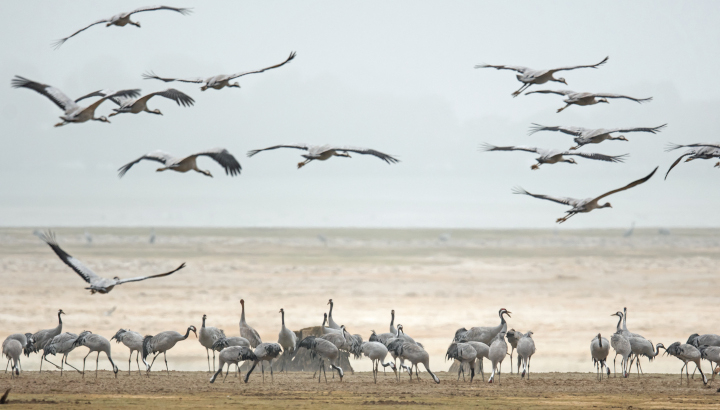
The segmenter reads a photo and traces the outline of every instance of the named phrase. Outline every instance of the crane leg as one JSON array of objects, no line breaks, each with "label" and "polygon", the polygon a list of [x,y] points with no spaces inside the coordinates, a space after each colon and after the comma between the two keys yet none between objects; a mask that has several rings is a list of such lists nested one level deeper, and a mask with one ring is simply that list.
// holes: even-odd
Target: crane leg
[{"label": "crane leg", "polygon": [[264,384],[264,361],[261,361],[261,369],[263,382]]},{"label": "crane leg", "polygon": [[530,356],[527,360],[527,366],[528,382],[530,378],[530,362],[531,358]]},{"label": "crane leg", "polygon": [[215,371],[215,351],[213,348],[213,371]]},{"label": "crane leg", "polygon": [[98,375],[99,361],[99,357],[100,351],[98,351],[96,358],[96,379]]},{"label": "crane leg", "polygon": [[[225,376],[223,380],[223,383],[225,383],[225,381],[228,375],[231,365],[231,363],[228,363],[227,371],[226,372]],[[222,367],[219,368],[220,372],[222,371]]]},{"label": "crane leg", "polygon": [[[513,363],[512,359],[512,355],[514,351],[514,347],[510,346],[512,347],[510,354],[510,363],[511,375],[512,373]],[[519,362],[519,359],[518,357],[518,361]],[[518,363],[518,365],[520,364]],[[519,370],[518,371],[519,373]]]},{"label": "crane leg", "polygon": [[271,383],[274,383],[273,368],[273,364],[271,359],[270,363],[271,379]]},{"label": "crane leg", "polygon": [[164,356],[164,360],[166,365],[166,369],[168,377],[169,377],[169,369],[166,356],[166,352],[163,352]]},{"label": "crane leg", "polygon": [[206,348],[207,360],[208,366],[208,370],[209,374],[211,372],[210,367],[210,359],[209,352],[208,348]]},{"label": "crane leg", "polygon": [[570,106],[570,104],[565,105],[567,106],[561,108],[557,110],[557,113],[563,112],[562,111]]},{"label": "crane leg", "polygon": [[326,383],[327,383],[326,373],[326,369],[324,365],[324,361],[323,360],[322,369],[323,373]]},{"label": "crane leg", "polygon": [[6,366],[5,374],[6,372],[7,374],[7,370],[8,368],[10,363],[10,359],[8,359]]},{"label": "crane leg", "polygon": [[147,371],[149,372],[153,365],[155,360],[159,355],[161,353],[157,353],[153,358],[153,359]]},{"label": "crane leg", "polygon": [[69,355],[65,354],[64,359],[64,363],[66,364],[78,372],[80,372],[79,370],[67,362],[67,356]]},{"label": "crane leg", "polygon": [[129,377],[131,374],[131,363],[132,351],[131,349],[128,361],[128,371]]},{"label": "crane leg", "polygon": [[89,353],[84,357],[83,362],[83,369],[82,374],[84,379],[85,366],[87,355],[88,357],[91,352],[87,352]]},{"label": "crane leg", "polygon": [[681,379],[680,377],[681,384],[682,386],[682,374],[684,369],[687,365],[687,362],[685,362],[684,366],[681,368],[680,373]]},{"label": "crane leg", "polygon": [[321,381],[322,371],[322,361],[320,361],[320,364],[318,368],[318,383],[322,382]]},{"label": "crane leg", "polygon": [[139,355],[140,351],[137,351],[136,354],[136,362],[138,369],[139,375],[141,375],[141,371],[139,365]]},{"label": "crane leg", "polygon": [[475,372],[474,360],[470,367],[471,374],[470,383],[472,384],[474,378]]},{"label": "crane leg", "polygon": [[484,373],[483,364],[483,360],[484,359],[480,358],[480,362],[479,366],[482,377],[482,380],[484,380]]}]

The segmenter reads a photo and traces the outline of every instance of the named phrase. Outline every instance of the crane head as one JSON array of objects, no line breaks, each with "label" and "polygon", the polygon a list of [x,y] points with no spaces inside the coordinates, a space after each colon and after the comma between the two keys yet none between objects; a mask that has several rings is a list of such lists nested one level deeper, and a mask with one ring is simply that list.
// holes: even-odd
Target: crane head
[{"label": "crane head", "polygon": [[326,304],[331,305],[333,304],[333,303],[332,299],[329,299],[329,302]]},{"label": "crane head", "polygon": [[195,335],[197,339],[197,336],[196,327],[192,325],[188,327],[188,330],[192,331]]},{"label": "crane head", "polygon": [[65,312],[61,309],[59,309],[58,314],[58,315],[65,314]]},{"label": "crane head", "polygon": [[605,98],[599,98],[598,100],[597,98],[597,103],[609,103],[609,101]]},{"label": "crane head", "polygon": [[280,313],[284,313],[284,309],[282,307],[279,312]]}]

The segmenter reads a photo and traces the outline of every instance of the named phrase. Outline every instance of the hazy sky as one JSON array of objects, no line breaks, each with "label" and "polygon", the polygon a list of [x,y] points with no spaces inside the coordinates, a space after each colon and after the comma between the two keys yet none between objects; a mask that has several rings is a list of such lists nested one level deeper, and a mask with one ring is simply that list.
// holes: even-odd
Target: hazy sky
[{"label": "hazy sky", "polygon": [[[54,51],[49,44],[98,19],[154,3],[152,1],[16,1],[3,3],[0,77],[7,83],[0,93],[0,225],[65,226],[347,226],[372,227],[552,227],[566,207],[510,193],[516,184],[532,192],[581,198],[598,195],[648,174],[657,165],[661,169],[649,183],[610,198],[614,208],[574,217],[562,228],[648,226],[720,226],[720,171],[711,160],[680,164],[664,182],[664,173],[680,152],[664,153],[665,144],[720,140],[717,134],[720,107],[717,45],[720,41],[720,2],[627,2],[329,1],[169,1],[166,5],[195,8],[190,17],[166,10],[134,15],[143,28],[93,26]],[[9,87],[14,74],[58,87],[73,98],[98,89],[142,88],[144,93],[175,87],[193,96],[197,105],[187,109],[161,98],[151,99],[150,108],[160,108],[165,115],[138,114],[113,117],[110,124],[91,122],[53,128],[62,112],[46,98],[30,90]],[[533,153],[479,153],[479,143],[565,148],[573,145],[571,137],[560,133],[526,134],[531,123],[591,127],[670,125],[661,134],[629,134],[630,142],[613,141],[584,147],[584,151],[631,155],[624,165],[578,159],[579,165],[558,164],[531,171]],[[592,107],[572,107],[559,114],[554,111],[563,105],[560,95],[511,96],[520,85],[512,72],[472,68],[479,63],[521,65],[537,68],[596,63],[606,56],[611,57],[604,67],[562,73],[569,85],[556,84],[549,88],[619,93],[655,99],[642,105],[623,99]],[[157,163],[139,163],[121,180],[115,169],[151,150],[161,149],[180,156],[217,146],[227,148],[243,164],[242,176],[230,179],[210,158],[199,159],[199,166],[215,174],[213,180],[198,173],[156,173]],[[247,150],[293,142],[366,146],[397,156],[403,162],[390,166],[373,157],[337,158],[296,170],[301,151],[278,150],[247,158]],[[149,69],[164,77],[210,76],[260,68],[283,61],[294,50],[297,59],[279,69],[239,79],[243,88],[199,91],[199,85],[142,80],[141,74]],[[113,105],[105,102],[96,113],[107,116]]]}]

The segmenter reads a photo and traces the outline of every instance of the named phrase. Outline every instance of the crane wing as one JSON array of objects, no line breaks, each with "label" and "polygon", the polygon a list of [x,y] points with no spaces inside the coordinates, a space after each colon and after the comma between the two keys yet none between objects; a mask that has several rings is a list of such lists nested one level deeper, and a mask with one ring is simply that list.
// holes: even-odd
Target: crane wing
[{"label": "crane wing", "polygon": [[373,149],[357,147],[347,146],[341,147],[330,147],[330,149],[334,149],[336,151],[348,152],[352,152],[365,155],[372,155],[377,157],[389,164],[399,162],[399,160],[387,154],[378,151]]},{"label": "crane wing", "polygon": [[531,196],[537,198],[551,201],[565,205],[573,206],[573,208],[577,204],[581,202],[581,200],[573,198],[565,197],[556,197],[547,195],[537,194],[532,194],[520,187],[515,187],[512,192],[515,194],[522,194]]},{"label": "crane wing", "polygon": [[669,174],[669,173],[675,166],[679,164],[684,157],[695,154],[696,151],[691,149],[692,150],[689,150],[678,158],[676,160],[671,166],[668,170],[664,179],[665,180],[666,180]]},{"label": "crane wing", "polygon": [[183,15],[188,15],[192,13],[192,8],[177,8],[166,6],[158,5],[156,6],[148,6],[139,8],[127,13],[123,14],[123,17],[128,16],[133,14],[147,11],[164,10],[169,10],[178,12]]},{"label": "crane wing", "polygon": [[654,134],[659,132],[667,126],[667,124],[663,124],[657,127],[641,127],[619,128],[615,128],[604,130],[608,133],[617,132],[649,132]]},{"label": "crane wing", "polygon": [[644,183],[650,179],[654,174],[658,168],[657,166],[650,174],[645,177],[638,180],[634,181],[627,185],[621,188],[610,191],[594,199],[594,201],[598,201],[603,198],[611,195],[615,193],[630,189],[636,186]]},{"label": "crane wing", "polygon": [[195,156],[207,156],[213,159],[225,169],[226,175],[234,176],[240,174],[241,170],[241,166],[234,156],[227,151],[226,149],[222,148],[215,148],[210,150],[195,154]]},{"label": "crane wing", "polygon": [[12,87],[17,88],[27,88],[35,91],[47,97],[60,108],[65,111],[66,111],[78,108],[79,106],[60,90],[54,87],[36,82],[17,75],[11,82]]},{"label": "crane wing", "polygon": [[630,154],[626,154],[615,156],[611,156],[602,154],[594,153],[589,153],[574,151],[564,151],[561,155],[570,155],[579,156],[584,158],[603,161],[619,163],[620,162],[624,162],[624,159]]},{"label": "crane wing", "polygon": [[154,96],[161,96],[170,99],[174,101],[179,105],[186,107],[194,105],[194,99],[186,94],[170,87],[169,89],[162,91],[151,93],[139,99],[138,101],[147,101]]},{"label": "crane wing", "polygon": [[119,106],[123,104],[119,101],[124,98],[137,98],[140,94],[140,89],[132,89],[117,91],[112,90],[108,89],[103,89],[87,94],[75,100],[75,104],[84,99],[95,97],[109,97],[108,99]]},{"label": "crane wing", "polygon": [[572,94],[577,94],[573,91],[567,90],[537,90],[535,91],[527,92],[525,95],[536,93],[553,94],[564,95],[566,96]]},{"label": "crane wing", "polygon": [[178,78],[164,78],[157,76],[154,72],[150,71],[145,73],[142,75],[143,79],[155,79],[160,80],[164,82],[171,82],[176,81],[190,83],[201,83],[206,82],[206,79],[202,77]]},{"label": "crane wing", "polygon": [[651,101],[652,101],[653,97],[646,98],[640,99],[628,96],[618,94],[602,93],[594,93],[596,94],[592,94],[596,97],[606,98],[623,99],[627,99],[640,103]]},{"label": "crane wing", "polygon": [[118,169],[118,174],[121,179],[129,169],[134,165],[139,162],[143,160],[151,160],[159,162],[166,165],[175,158],[174,157],[162,151],[157,150],[146,154],[131,162],[124,165]]},{"label": "crane wing", "polygon": [[258,153],[262,151],[273,150],[280,148],[291,148],[305,150],[307,151],[309,149],[309,145],[301,143],[296,144],[278,145],[260,149],[248,151],[247,156],[251,157]]},{"label": "crane wing", "polygon": [[500,70],[510,70],[522,73],[531,69],[521,66],[499,65],[497,65],[479,64],[474,66],[475,69],[482,68],[494,68]]},{"label": "crane wing", "polygon": [[679,144],[669,143],[666,149],[666,153],[667,152],[681,148],[692,147],[707,147],[720,148],[720,143],[698,143],[682,145]]},{"label": "crane wing", "polygon": [[556,126],[544,126],[539,124],[533,123],[530,129],[528,136],[540,131],[558,131],[567,134],[575,136],[581,136],[587,129],[580,127],[576,127],[568,126],[570,127]]},{"label": "crane wing", "polygon": [[39,235],[38,236],[47,244],[48,244],[60,259],[80,276],[88,283],[92,283],[93,280],[102,279],[90,269],[81,262],[70,255],[60,248],[56,240],[54,232],[48,231]]},{"label": "crane wing", "polygon": [[110,18],[106,18],[97,21],[75,32],[69,36],[61,39],[57,40],[51,44],[52,47],[57,50],[61,46],[69,39],[74,36],[87,29],[95,25],[108,22],[112,19]]},{"label": "crane wing", "polygon": [[182,269],[187,265],[183,262],[179,267],[171,271],[164,273],[148,276],[131,278],[118,280],[115,285],[117,285],[129,282],[133,282],[140,281],[148,279],[162,277],[170,275]]},{"label": "crane wing", "polygon": [[529,152],[538,152],[538,148],[534,147],[520,146],[495,146],[487,143],[483,143],[480,148],[484,151],[513,151],[517,150]]},{"label": "crane wing", "polygon": [[296,52],[292,51],[286,60],[281,63],[255,71],[242,72],[233,74],[228,76],[228,80],[251,74],[264,72],[264,71],[280,67],[286,64],[295,58]]},{"label": "crane wing", "polygon": [[605,57],[602,61],[596,64],[592,65],[586,65],[570,66],[552,69],[547,71],[551,72],[564,71],[565,71],[583,68],[596,68],[603,65],[608,61],[609,57]]}]

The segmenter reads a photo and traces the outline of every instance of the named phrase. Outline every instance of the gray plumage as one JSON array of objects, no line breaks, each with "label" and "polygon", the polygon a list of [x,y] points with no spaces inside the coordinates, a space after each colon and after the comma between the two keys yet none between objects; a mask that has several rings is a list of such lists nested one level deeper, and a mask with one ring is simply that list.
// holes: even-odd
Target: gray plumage
[{"label": "gray plumage", "polygon": [[8,360],[12,362],[11,373],[11,379],[19,375],[19,371],[20,355],[22,354],[23,348],[22,344],[18,340],[14,339],[7,339],[3,342],[2,349],[2,353]]},{"label": "gray plumage", "polygon": [[639,376],[642,371],[640,363],[640,357],[645,355],[651,362],[658,354],[660,348],[665,348],[661,342],[657,344],[656,348],[653,348],[653,343],[645,338],[629,337],[628,340],[630,344],[633,357],[630,361],[629,370],[631,372],[633,361],[636,361],[636,369]]},{"label": "gray plumage", "polygon": [[654,134],[658,133],[668,125],[664,124],[657,127],[636,127],[614,128],[606,129],[602,128],[596,129],[588,129],[580,127],[568,126],[545,126],[533,123],[530,129],[529,136],[540,131],[557,131],[574,136],[574,141],[577,145],[570,148],[570,150],[575,150],[587,144],[598,144],[606,140],[616,140],[629,141],[624,135],[612,136],[611,134],[617,132],[646,132]]},{"label": "gray plumage", "polygon": [[536,158],[537,164],[532,165],[530,169],[537,170],[541,164],[555,164],[560,162],[564,162],[574,164],[578,163],[572,158],[564,158],[567,156],[577,156],[589,159],[617,163],[623,163],[628,154],[613,156],[595,153],[588,153],[576,151],[569,151],[553,149],[547,149],[524,146],[496,146],[486,143],[481,146],[482,151],[523,151],[536,153],[540,155]]},{"label": "gray plumage", "polygon": [[[511,328],[506,334],[507,341],[510,345],[511,349],[510,355],[510,373],[513,374],[513,360],[512,362],[513,353],[517,347],[517,342],[518,344],[519,339],[523,337],[523,333],[515,330]],[[518,355],[517,362],[518,374],[520,373],[520,369],[521,363],[519,356]],[[484,380],[484,374],[483,377]]]},{"label": "gray plumage", "polygon": [[360,350],[361,350],[362,354],[371,359],[374,379],[374,382],[377,383],[378,366],[381,365],[385,368],[389,366],[397,376],[397,372],[395,364],[391,362],[384,363],[388,353],[387,347],[382,343],[375,341],[371,341],[369,342],[362,342]]},{"label": "gray plumage", "polygon": [[213,344],[212,348],[216,351],[221,351],[228,347],[234,347],[232,346],[241,347],[251,347],[250,342],[246,338],[242,337],[221,337]]},{"label": "gray plumage", "polygon": [[310,145],[302,143],[290,144],[278,145],[256,150],[248,151],[247,156],[251,157],[260,152],[270,150],[274,150],[280,148],[290,148],[308,151],[308,153],[300,155],[307,159],[297,164],[299,169],[313,160],[324,161],[335,156],[351,158],[351,156],[347,153],[351,152],[366,155],[372,155],[377,157],[389,164],[397,163],[399,160],[387,154],[377,151],[373,149],[357,147],[347,146],[321,145],[323,146]]},{"label": "gray plumage", "polygon": [[120,13],[108,18],[101,19],[96,21],[66,37],[55,41],[52,45],[56,50],[69,39],[91,27],[98,24],[106,23],[106,28],[112,25],[120,27],[126,26],[128,24],[133,25],[139,28],[140,26],[139,22],[134,22],[130,20],[131,15],[142,12],[161,10],[166,10],[175,11],[183,15],[189,15],[192,11],[188,8],[177,8],[165,6],[152,6],[148,7],[142,7],[129,12]]},{"label": "gray plumage", "polygon": [[255,348],[263,342],[256,330],[247,324],[245,317],[245,312],[244,299],[241,299],[240,302],[242,310],[241,311],[241,317],[239,325],[240,331],[241,336],[248,340],[250,343],[251,347]]},{"label": "gray plumage", "polygon": [[529,330],[518,342],[518,354],[522,362],[523,370],[521,376],[523,379],[527,371],[528,381],[530,377],[530,361],[532,356],[536,350],[534,342],[532,338],[533,332]]},{"label": "gray plumage", "polygon": [[502,329],[494,339],[490,345],[488,357],[492,365],[492,373],[487,383],[494,383],[496,371],[498,375],[498,384],[500,384],[501,368],[501,364],[507,354],[507,343],[505,339],[505,336],[508,324],[504,323]]},{"label": "gray plumage", "polygon": [[435,382],[439,384],[440,382],[439,378],[429,369],[429,354],[418,344],[405,342],[401,339],[397,339],[396,341],[390,343],[388,350],[394,353],[403,360],[408,360],[411,364],[409,369],[410,379],[412,382],[412,367],[414,366],[416,370],[416,377],[419,382],[418,365],[421,362],[428,373],[429,373]]},{"label": "gray plumage", "polygon": [[506,324],[504,317],[504,315],[511,317],[511,312],[504,308],[501,308],[498,312],[501,321],[499,325],[492,327],[474,327],[469,330],[465,330],[464,328],[458,330],[455,335],[454,340],[459,341],[462,339],[469,341],[477,341],[490,346],[494,339]]},{"label": "gray plumage", "polygon": [[178,106],[188,107],[194,105],[194,99],[186,94],[172,88],[166,90],[151,93],[139,98],[129,97],[124,97],[112,96],[112,92],[105,90],[97,91],[78,98],[76,102],[80,101],[83,99],[94,97],[106,97],[118,106],[118,108],[114,108],[109,117],[124,113],[130,113],[135,114],[143,112],[160,115],[163,115],[159,109],[150,110],[147,106],[148,101],[154,96],[158,96],[166,98],[176,102]]},{"label": "gray plumage", "polygon": [[610,347],[610,342],[599,333],[596,337],[592,339],[590,347],[591,357],[596,368],[596,372],[599,380],[602,380],[603,376],[603,367],[606,369],[608,378],[610,374],[609,368],[606,363]]},{"label": "gray plumage", "polygon": [[332,313],[334,305],[332,298],[331,300],[330,298],[328,304],[330,307],[327,319],[328,323],[328,327],[332,328],[333,329],[340,329],[340,325],[337,324],[334,320],[332,316]]},{"label": "gray plumage", "polygon": [[668,346],[665,353],[673,356],[684,362],[684,364],[680,371],[681,383],[682,385],[682,372],[685,368],[687,383],[689,386],[689,379],[688,364],[691,362],[695,363],[697,368],[700,372],[702,377],[703,383],[707,385],[707,379],[701,368],[701,360],[702,356],[699,349],[687,343],[683,344],[676,342]]},{"label": "gray plumage", "polygon": [[[19,342],[23,348],[23,353],[28,357],[33,347],[33,341],[31,333],[24,333],[26,334],[19,333],[9,335],[3,342],[2,347],[3,351],[6,344],[11,340],[15,340]],[[8,361],[6,367],[6,374],[8,368],[12,361],[13,360],[8,356]],[[18,365],[21,370],[22,367],[20,362],[20,358],[18,358]]]},{"label": "gray plumage", "polygon": [[320,372],[324,375],[326,383],[327,383],[325,368],[325,359],[329,362],[332,370],[337,370],[341,383],[344,375],[343,369],[338,366],[339,350],[334,344],[324,339],[313,336],[308,336],[299,343],[298,347],[303,347],[309,350],[313,358],[318,356],[320,359],[320,366],[318,372],[318,381],[320,384],[321,378]]},{"label": "gray plumage", "polygon": [[213,373],[215,370],[215,350],[212,348],[215,342],[222,337],[225,337],[224,331],[216,327],[206,326],[206,321],[207,315],[204,314],[202,317],[202,325],[199,331],[198,340],[201,345],[206,348],[206,351],[208,363],[208,370],[210,373],[210,361],[209,350],[212,350],[213,354],[212,363],[213,361]]},{"label": "gray plumage", "polygon": [[631,337],[645,339],[642,335],[628,331],[627,324],[627,307],[624,307],[622,316],[623,330],[623,334],[626,338],[630,338]]},{"label": "gray plumage", "polygon": [[141,281],[148,279],[162,277],[170,275],[184,268],[186,263],[183,263],[177,268],[171,271],[155,275],[123,279],[116,277],[109,279],[101,277],[87,267],[81,262],[70,255],[60,248],[52,231],[49,231],[40,235],[40,237],[56,254],[60,259],[91,286],[86,288],[93,294],[97,293],[104,294],[108,293],[116,286],[124,283]]},{"label": "gray plumage", "polygon": [[465,382],[464,364],[465,366],[466,362],[469,366],[471,371],[470,384],[473,381],[475,373],[475,362],[477,358],[477,353],[473,346],[468,343],[457,342],[453,341],[446,352],[446,360],[453,359],[460,363],[458,370],[458,376],[457,380],[459,381],[461,371]]},{"label": "gray plumage", "polygon": [[718,366],[720,366],[720,346],[701,345],[698,348],[701,354],[701,358],[709,361],[711,366],[711,373],[712,373],[711,381],[714,381],[716,371],[712,371],[714,368],[717,370]]},{"label": "gray plumage", "polygon": [[622,332],[617,332],[612,335],[611,340],[611,345],[616,352],[616,356],[618,355],[622,356],[621,365],[623,377],[628,377],[629,358],[632,353],[632,349],[630,343],[627,338],[623,336]]},{"label": "gray plumage", "polygon": [[295,52],[291,52],[288,58],[281,63],[258,70],[242,72],[226,75],[218,75],[207,78],[200,77],[180,78],[163,78],[158,76],[152,72],[144,73],[143,76],[144,79],[153,79],[160,80],[164,82],[171,82],[176,81],[188,83],[203,83],[205,84],[200,88],[202,92],[210,88],[219,90],[225,87],[232,88],[232,87],[241,88],[238,82],[230,83],[229,81],[242,76],[259,73],[272,69],[280,67],[286,64],[295,58],[296,54]]},{"label": "gray plumage", "polygon": [[687,344],[690,344],[696,347],[699,347],[703,345],[712,346],[720,346],[720,335],[712,334],[706,334],[702,335],[694,334],[688,338]]},{"label": "gray plumage", "polygon": [[50,354],[53,355],[61,354],[61,364],[60,368],[62,377],[64,366],[66,364],[77,371],[80,372],[77,368],[67,363],[67,357],[71,351],[72,351],[78,346],[74,343],[78,340],[78,335],[70,332],[65,332],[56,336],[45,346],[43,354],[45,356]]},{"label": "gray plumage", "polygon": [[394,309],[392,310],[391,311],[391,321],[389,327],[389,329],[391,333],[396,331],[396,328],[394,327],[395,313]]},{"label": "gray plumage", "polygon": [[[33,334],[32,337],[33,342],[32,351],[36,353],[40,350],[44,350],[45,346],[56,336],[62,333],[62,324],[61,315],[65,313],[63,312],[61,308],[58,312],[58,325],[54,328],[41,330]],[[40,372],[42,371],[42,362],[47,360],[45,355],[41,355],[41,359]],[[59,368],[60,367],[54,364],[53,365]]]},{"label": "gray plumage", "polygon": [[129,368],[128,369],[130,375],[131,371],[131,361],[132,353],[136,351],[136,365],[137,365],[139,374],[142,374],[139,365],[139,357],[142,352],[143,344],[143,337],[140,333],[129,330],[121,329],[109,340],[115,339],[117,343],[121,343],[130,349],[130,353],[128,363]]},{"label": "gray plumage", "polygon": [[297,345],[297,337],[295,333],[291,330],[285,326],[284,315],[284,309],[281,308],[279,312],[281,315],[281,329],[278,335],[278,343],[283,349],[283,354],[287,352],[291,354],[295,352]]},{"label": "gray plumage", "polygon": [[562,223],[571,217],[579,213],[587,213],[596,209],[607,208],[612,208],[611,204],[607,202],[601,205],[599,203],[600,200],[606,197],[619,192],[633,188],[646,182],[654,175],[658,168],[657,166],[650,174],[625,186],[605,193],[595,198],[590,198],[580,199],[565,197],[557,197],[539,194],[533,194],[520,187],[513,188],[513,194],[521,194],[531,196],[535,198],[547,200],[572,207],[569,211],[565,211],[567,215],[556,220],[557,223]]},{"label": "gray plumage", "polygon": [[249,360],[253,362],[257,360],[257,356],[252,351],[249,347],[241,346],[232,346],[222,350],[218,357],[218,368],[211,378],[209,383],[214,383],[218,375],[222,373],[223,367],[227,362],[228,368],[223,381],[224,383],[229,372],[231,364],[235,364],[239,369],[239,362]]},{"label": "gray plumage", "polygon": [[104,352],[111,364],[116,378],[119,370],[117,366],[114,363],[111,356],[111,344],[107,339],[100,335],[94,334],[89,331],[83,331],[74,342],[74,346],[84,346],[89,349],[88,353],[83,360],[83,369],[82,373],[84,379],[85,365],[85,360],[92,352],[97,352],[96,363],[96,379],[98,375],[99,357],[100,353]]},{"label": "gray plumage", "polygon": [[596,68],[603,65],[608,61],[609,57],[605,57],[601,62],[591,65],[587,65],[569,66],[551,69],[543,69],[537,70],[521,66],[501,65],[491,65],[485,64],[475,65],[474,68],[494,68],[498,70],[510,70],[518,73],[516,76],[517,80],[523,83],[522,87],[511,94],[515,97],[520,94],[534,84],[543,84],[549,82],[559,82],[567,85],[565,78],[555,78],[554,74],[561,71],[566,71],[584,68]]},{"label": "gray plumage", "polygon": [[196,161],[198,157],[206,156],[214,160],[225,170],[226,174],[232,177],[240,175],[242,169],[240,164],[231,153],[225,149],[217,147],[184,157],[177,157],[160,150],[150,152],[124,165],[118,169],[118,175],[121,179],[134,165],[143,160],[157,161],[165,166],[157,169],[156,172],[162,172],[168,170],[183,173],[190,171],[195,171],[212,178],[212,174],[209,171],[198,168]]},{"label": "gray plumage", "polygon": [[[689,149],[679,157],[675,161],[670,167],[667,172],[665,178],[666,180],[670,171],[682,161],[687,156],[686,162],[688,162],[697,159],[707,159],[720,158],[720,148],[713,145],[694,145],[685,145],[694,147]],[[670,150],[685,146],[672,144],[675,147],[668,149]]]},{"label": "gray plumage", "polygon": [[461,340],[462,343],[466,343],[472,346],[476,353],[476,357],[477,361],[478,369],[481,374],[482,380],[485,378],[484,373],[483,359],[489,359],[489,346],[485,343],[474,341],[467,341]]},{"label": "gray plumage", "polygon": [[264,342],[266,343],[261,343],[255,348],[253,353],[256,357],[252,367],[250,369],[246,374],[245,383],[247,383],[250,375],[259,362],[261,365],[263,381],[264,384],[264,362],[266,361],[270,362],[271,382],[274,382],[272,360],[278,357],[282,351],[282,347],[277,343],[272,343]]},{"label": "gray plumage", "polygon": [[[187,328],[185,335],[183,335],[175,331],[168,331],[162,332],[154,336],[150,335],[146,335],[143,340],[143,346],[142,359],[147,368],[147,373],[148,375],[155,360],[161,352],[164,356],[164,359],[166,366],[167,375],[169,376],[169,368],[167,363],[166,352],[176,345],[179,342],[187,339],[191,330],[197,336],[197,329],[192,325]],[[151,354],[155,354],[151,363],[148,365],[146,358]]]},{"label": "gray plumage", "polygon": [[609,103],[608,99],[626,99],[641,103],[652,101],[652,97],[640,99],[628,96],[617,94],[603,93],[576,92],[568,90],[539,90],[528,92],[525,95],[536,93],[561,95],[567,97],[563,100],[567,105],[557,110],[558,113],[562,111],[571,105],[585,106],[598,104],[599,103]]},{"label": "gray plumage", "polygon": [[81,123],[92,120],[109,123],[110,122],[105,116],[95,117],[95,111],[104,101],[114,97],[138,97],[140,89],[132,89],[116,91],[105,90],[105,96],[86,107],[81,107],[60,90],[52,86],[36,82],[20,76],[16,76],[11,82],[12,88],[27,88],[35,91],[43,95],[49,99],[64,111],[64,115],[60,116],[63,122],[55,124],[55,128],[70,123]]}]

